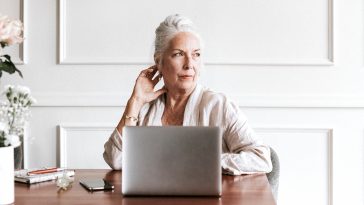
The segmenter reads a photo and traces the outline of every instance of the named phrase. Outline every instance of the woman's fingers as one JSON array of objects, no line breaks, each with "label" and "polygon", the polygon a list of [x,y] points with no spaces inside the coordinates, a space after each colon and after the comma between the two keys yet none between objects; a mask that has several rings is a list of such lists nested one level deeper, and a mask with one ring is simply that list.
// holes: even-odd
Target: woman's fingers
[{"label": "woman's fingers", "polygon": [[163,75],[159,74],[152,80],[153,84],[154,85],[156,85],[162,78],[162,76]]},{"label": "woman's fingers", "polygon": [[158,70],[156,65],[155,65],[153,66],[152,66],[144,70],[142,70],[139,76],[142,77],[146,77],[150,79],[152,79],[153,78],[155,74]]},{"label": "woman's fingers", "polygon": [[158,97],[164,93],[168,92],[166,91],[168,90],[164,87],[162,87],[162,88],[154,92],[154,99],[158,98]]},{"label": "woman's fingers", "polygon": [[[153,66],[149,69],[148,70],[149,74],[149,78],[152,79],[157,72],[158,71],[157,66]],[[152,69],[151,71],[149,70]]]},{"label": "woman's fingers", "polygon": [[159,96],[167,91],[164,87],[156,91],[154,91],[154,89],[156,85],[161,80],[162,76],[162,75],[158,73],[157,65],[156,67],[155,65],[141,71],[135,85],[133,93],[140,98],[143,99],[143,102],[149,102],[156,99]]}]

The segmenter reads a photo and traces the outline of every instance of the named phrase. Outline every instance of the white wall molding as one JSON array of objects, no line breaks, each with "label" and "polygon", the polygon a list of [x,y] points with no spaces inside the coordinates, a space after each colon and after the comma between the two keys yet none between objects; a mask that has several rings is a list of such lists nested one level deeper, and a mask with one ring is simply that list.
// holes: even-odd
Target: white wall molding
[{"label": "white wall molding", "polygon": [[[19,6],[17,9],[19,10],[19,14],[17,17],[13,17],[20,20],[23,24],[24,29],[23,32],[23,36],[25,40],[21,44],[17,45],[12,45],[11,47],[7,47],[11,49],[17,47],[19,48],[17,54],[18,56],[15,58],[11,55],[13,61],[15,65],[22,65],[27,64],[27,50],[28,38],[27,40],[28,34],[28,19],[27,15],[28,5],[28,0],[18,0],[19,2]],[[9,15],[3,11],[2,12],[4,12],[0,14],[4,15]],[[6,53],[4,54],[8,54],[10,53]],[[15,51],[13,50],[12,50],[10,51]]]},{"label": "white wall molding", "polygon": [[[253,96],[234,94],[228,96],[235,101],[240,107],[270,107],[301,108],[299,107],[308,108],[364,108],[364,97],[349,95],[325,96],[299,96],[285,95],[277,96],[279,95],[265,96]],[[107,93],[96,92],[90,93],[78,93],[74,92],[60,93],[47,93],[43,92],[41,93],[34,92],[33,94],[37,101],[36,107],[54,107],[60,106],[73,107],[89,107],[120,106],[125,106],[130,96],[130,93],[117,93],[113,92]]]},{"label": "white wall molding", "polygon": [[28,8],[28,0],[21,0],[20,3],[21,7],[20,8],[20,18],[23,23],[24,28],[23,33],[24,40],[22,44],[20,44],[19,54],[20,62],[16,62],[16,64],[27,64],[28,62],[27,56],[28,42],[28,38],[27,40],[28,34],[28,14],[27,16]]},{"label": "white wall molding", "polygon": [[25,125],[23,141],[21,145],[23,148],[23,167],[26,168],[24,169],[29,168],[29,158],[30,154],[28,148],[29,150],[29,144],[32,143],[33,139],[31,135],[29,124],[30,123],[26,123]]},{"label": "white wall molding", "polygon": [[[238,60],[222,60],[224,61],[206,60],[205,65],[225,65],[232,66],[236,65],[241,66],[248,66],[252,65],[257,66],[330,66],[334,65],[334,41],[333,37],[334,13],[333,0],[327,0],[327,16],[327,57],[322,59],[321,58],[313,59],[301,58],[295,59],[291,58],[273,59],[260,58],[256,59],[243,58]],[[144,58],[139,56],[135,58],[125,57],[114,57],[110,58],[105,56],[101,59],[85,58],[71,58],[67,52],[67,45],[66,47],[67,39],[67,0],[59,0],[58,21],[59,28],[58,29],[58,63],[64,65],[148,65],[153,63],[151,60],[149,61]]]},{"label": "white wall molding", "polygon": [[[267,133],[268,135],[274,133],[279,134],[286,133],[294,135],[294,133],[298,133],[303,134],[301,133],[314,134],[322,134],[326,135],[327,147],[327,174],[327,186],[326,184],[327,192],[327,205],[332,205],[333,203],[333,162],[334,161],[333,156],[333,138],[334,128],[325,128],[317,126],[301,127],[303,126],[285,126],[279,125],[275,126],[271,124],[266,126],[260,124],[259,128],[254,128],[255,131],[260,134]],[[278,158],[279,156],[279,152],[277,152],[277,148],[273,147],[276,151],[278,154]],[[290,145],[293,146],[295,145]]]},{"label": "white wall molding", "polygon": [[58,13],[58,26],[59,24],[58,33],[58,62],[59,64],[68,65],[144,65],[148,65],[152,62],[145,61],[144,59],[137,59],[131,60],[127,58],[109,59],[104,60],[100,61],[96,61],[93,59],[70,59],[67,54],[67,49],[66,45],[67,39],[67,28],[66,30],[67,19],[66,15],[67,9],[66,11],[67,5],[67,0],[59,0]]},{"label": "white wall molding", "polygon": [[63,63],[66,55],[65,42],[66,42],[65,27],[65,21],[64,17],[66,2],[62,0],[58,0],[58,32],[57,36],[58,44],[57,43],[58,49],[58,63],[61,64]]},{"label": "white wall molding", "polygon": [[[109,132],[113,130],[115,126],[104,124],[105,125],[99,124],[84,124],[77,123],[73,124],[66,124],[58,125],[57,128],[57,166],[62,167],[69,167],[68,158],[68,141],[73,140],[69,138],[69,134],[70,132],[79,131],[83,132],[94,131],[102,131]],[[79,148],[82,149],[82,145],[80,145]]]},{"label": "white wall molding", "polygon": [[327,26],[328,32],[328,58],[329,64],[327,65],[334,65],[335,60],[334,43],[334,4],[334,0],[328,0],[328,28]]}]

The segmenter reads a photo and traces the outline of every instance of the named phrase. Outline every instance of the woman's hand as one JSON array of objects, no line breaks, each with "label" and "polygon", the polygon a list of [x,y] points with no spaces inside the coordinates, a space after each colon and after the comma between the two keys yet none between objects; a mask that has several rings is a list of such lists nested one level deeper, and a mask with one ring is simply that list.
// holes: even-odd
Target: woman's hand
[{"label": "woman's hand", "polygon": [[142,71],[141,72],[136,81],[132,95],[130,100],[131,100],[138,105],[143,106],[143,105],[152,101],[159,97],[159,96],[167,91],[165,87],[162,88],[154,92],[154,88],[157,83],[161,80],[161,74],[155,75],[156,74],[158,70],[156,65],[154,65]]},{"label": "woman's hand", "polygon": [[122,130],[124,126],[135,126],[139,120],[138,117],[140,111],[143,105],[154,100],[159,96],[167,91],[164,87],[154,92],[155,85],[160,81],[162,76],[160,74],[156,76],[155,75],[157,72],[157,66],[152,66],[147,69],[143,70],[138,77],[136,81],[132,95],[127,104],[122,117],[117,126],[118,131],[122,136]]}]

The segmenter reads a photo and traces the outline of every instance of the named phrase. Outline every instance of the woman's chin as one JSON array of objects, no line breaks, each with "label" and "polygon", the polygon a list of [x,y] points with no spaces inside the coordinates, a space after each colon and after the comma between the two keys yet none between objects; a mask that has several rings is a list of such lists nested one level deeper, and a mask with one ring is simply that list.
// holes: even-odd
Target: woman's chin
[{"label": "woman's chin", "polygon": [[181,92],[186,93],[190,92],[196,87],[196,83],[194,82],[181,82],[183,83],[179,83],[172,87],[175,89],[167,89],[170,90],[174,90],[178,92]]}]

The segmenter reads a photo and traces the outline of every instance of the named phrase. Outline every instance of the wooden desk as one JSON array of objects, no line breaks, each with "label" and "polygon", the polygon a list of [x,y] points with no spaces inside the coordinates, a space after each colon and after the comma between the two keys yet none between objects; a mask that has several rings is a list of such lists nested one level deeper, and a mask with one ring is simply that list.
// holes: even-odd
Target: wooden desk
[{"label": "wooden desk", "polygon": [[[222,182],[222,194],[221,198],[215,197],[124,197],[121,194],[121,171],[99,170],[76,170],[75,180],[72,187],[66,191],[61,191],[57,192],[56,182],[46,182],[30,185],[19,183],[15,183],[15,204],[20,205],[26,204],[37,205],[65,204],[69,205],[76,204],[106,204],[141,205],[145,204],[158,205],[178,205],[182,204],[195,205],[202,205],[206,204],[217,205],[233,204],[256,205],[274,205],[275,203],[267,178],[264,174],[256,175],[234,176],[229,176],[223,175]],[[105,178],[115,185],[115,191],[109,191],[89,192],[78,183],[80,178]]]}]

